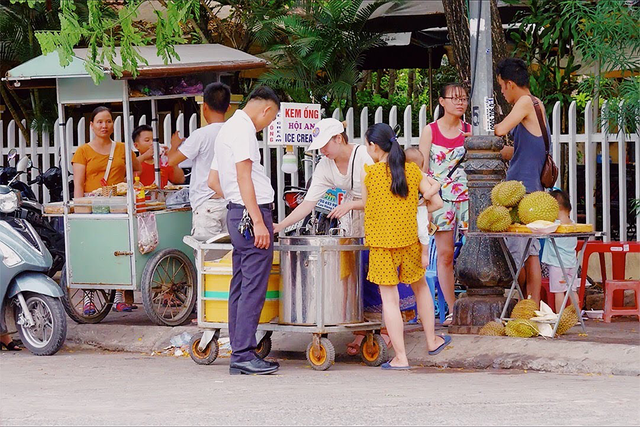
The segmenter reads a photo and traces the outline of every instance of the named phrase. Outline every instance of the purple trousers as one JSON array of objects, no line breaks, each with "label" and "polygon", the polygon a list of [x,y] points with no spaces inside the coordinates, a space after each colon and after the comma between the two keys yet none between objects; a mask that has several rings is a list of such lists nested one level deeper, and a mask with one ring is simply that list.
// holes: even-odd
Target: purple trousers
[{"label": "purple trousers", "polygon": [[230,205],[227,217],[227,224],[232,244],[234,249],[232,258],[233,276],[230,284],[229,303],[229,334],[232,351],[231,363],[249,361],[257,357],[255,351],[257,344],[255,337],[259,319],[265,300],[267,287],[273,259],[273,224],[271,208],[265,206],[260,208],[266,225],[270,233],[271,243],[269,249],[259,249],[254,246],[254,238],[247,239],[238,232],[238,225],[243,215],[243,208],[236,205]]}]

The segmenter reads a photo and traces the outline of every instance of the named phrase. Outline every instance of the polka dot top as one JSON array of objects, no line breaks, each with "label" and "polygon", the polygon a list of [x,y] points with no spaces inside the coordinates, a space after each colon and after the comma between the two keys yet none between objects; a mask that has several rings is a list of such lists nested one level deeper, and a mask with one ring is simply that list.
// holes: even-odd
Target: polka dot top
[{"label": "polka dot top", "polygon": [[417,213],[419,186],[423,176],[421,171],[415,163],[409,162],[405,163],[405,170],[408,186],[408,195],[405,199],[391,193],[392,178],[386,162],[379,162],[373,165],[365,165],[366,174],[364,183],[366,187],[367,195],[365,207],[365,236],[367,245],[371,247],[390,248],[399,248],[409,246],[418,241]]}]

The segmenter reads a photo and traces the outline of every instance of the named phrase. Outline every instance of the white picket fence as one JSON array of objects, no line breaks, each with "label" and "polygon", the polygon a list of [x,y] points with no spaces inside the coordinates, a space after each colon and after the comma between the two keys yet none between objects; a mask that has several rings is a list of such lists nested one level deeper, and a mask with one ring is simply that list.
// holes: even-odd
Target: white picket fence
[{"label": "white picket fence", "polygon": [[[575,101],[570,106],[567,117],[568,133],[552,132],[553,155],[562,172],[568,171],[569,181],[567,190],[570,195],[573,208],[572,216],[576,220],[578,201],[578,150],[584,152],[584,186],[579,192],[585,195],[586,222],[596,224],[596,173],[598,168],[597,153],[609,153],[611,144],[617,144],[618,156],[618,182],[610,182],[610,169],[617,166],[606,161],[607,156],[603,156],[600,178],[601,182],[600,200],[602,221],[598,228],[606,233],[605,239],[610,240],[612,235],[612,190],[618,189],[618,225],[616,231],[620,241],[628,240],[627,227],[629,220],[635,221],[635,238],[639,241],[640,217],[627,218],[628,203],[627,192],[627,146],[632,143],[635,183],[634,198],[640,198],[640,147],[638,134],[610,133],[593,121],[590,114],[591,104],[586,107],[584,133],[578,133]],[[7,127],[0,120],[0,145],[2,157],[2,165],[6,165],[6,154],[13,148],[17,148],[20,158],[26,155],[30,156],[34,165],[44,170],[59,162],[59,141],[58,132],[54,132],[54,137],[32,131],[30,136],[32,143],[28,148],[14,121],[10,121]],[[419,134],[414,136],[411,105],[405,108],[402,119],[402,132],[399,142],[406,147],[418,145],[420,134],[427,122],[427,107],[423,104],[418,113]],[[170,115],[165,116],[160,134],[161,143],[170,141],[172,128],[179,129],[181,136],[187,136],[199,126],[198,114],[193,114],[185,124],[185,115],[179,114],[175,119]],[[363,143],[366,130],[369,126],[369,113],[366,107],[360,112],[359,123],[360,135],[355,135],[355,114],[353,108],[348,109],[343,118],[341,110],[333,111],[332,117],[347,121],[347,134],[351,142]],[[70,117],[66,124],[68,152],[72,153],[81,145],[91,139],[92,135],[84,118],[80,119],[76,125]],[[283,194],[285,184],[304,185],[311,172],[311,166],[307,164],[304,177],[294,174],[288,179],[281,171],[281,164],[284,147],[269,147],[269,151],[276,150],[277,194]],[[393,106],[386,121],[381,107],[374,112],[374,123],[386,122],[394,128],[398,123],[398,108]],[[560,103],[555,104],[550,119],[553,129],[559,129],[562,120]],[[114,140],[123,141],[122,116],[117,116],[114,125]],[[264,156],[266,147],[262,143],[264,163],[267,171],[271,172],[271,156]],[[141,116],[136,119],[130,118],[132,126],[147,123],[147,116]],[[561,162],[561,146],[568,146],[568,162]],[[48,202],[48,193],[40,194],[38,186],[33,185],[34,191],[41,196],[44,202]],[[278,197],[279,217],[285,213],[282,198]],[[38,173],[33,170],[31,179]]]}]

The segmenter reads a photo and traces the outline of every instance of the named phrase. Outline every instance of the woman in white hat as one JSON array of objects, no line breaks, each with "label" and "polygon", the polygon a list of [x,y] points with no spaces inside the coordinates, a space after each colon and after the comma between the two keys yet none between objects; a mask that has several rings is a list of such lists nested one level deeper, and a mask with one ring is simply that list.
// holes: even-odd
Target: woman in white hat
[{"label": "woman in white hat", "polygon": [[[364,206],[361,199],[362,184],[361,179],[362,171],[365,164],[373,164],[373,160],[369,156],[365,147],[358,144],[349,144],[343,123],[333,118],[326,118],[317,123],[312,134],[313,139],[308,150],[318,149],[324,157],[319,162],[314,171],[311,182],[304,201],[280,223],[274,225],[274,233],[279,232],[303,219],[312,212],[318,202],[329,189],[339,188],[347,192],[347,196],[344,202],[330,212],[329,218],[341,219],[341,225],[349,236],[364,237],[364,217],[363,212]],[[352,221],[345,221],[348,217]]]}]

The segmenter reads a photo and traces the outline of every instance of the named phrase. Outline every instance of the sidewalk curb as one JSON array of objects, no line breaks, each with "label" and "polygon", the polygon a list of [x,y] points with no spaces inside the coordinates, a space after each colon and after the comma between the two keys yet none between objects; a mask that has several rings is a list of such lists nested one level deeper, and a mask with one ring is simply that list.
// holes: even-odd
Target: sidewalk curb
[{"label": "sidewalk curb", "polygon": [[[405,343],[409,360],[414,365],[443,368],[484,369],[515,369],[559,373],[640,376],[640,345],[611,344],[545,339],[539,338],[533,339],[468,335],[452,335],[453,342],[437,356],[428,356],[423,332],[417,331],[405,334]],[[170,345],[170,338],[185,332],[192,335],[201,330],[193,325],[174,327],[106,324],[80,325],[69,322],[66,342],[93,346],[104,350],[149,353],[161,351]],[[273,337],[273,349],[271,356],[278,358],[305,358],[304,352],[311,339],[311,334],[291,333],[275,333]],[[351,357],[346,354],[346,344],[353,339],[350,333],[329,335],[336,349],[336,356],[339,361],[360,361],[359,357]]]}]

